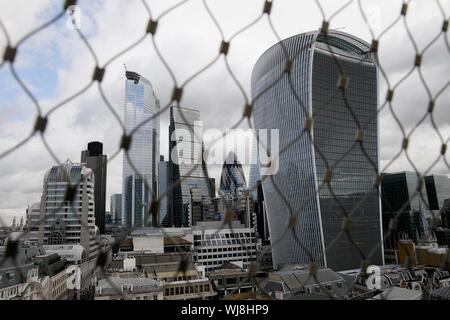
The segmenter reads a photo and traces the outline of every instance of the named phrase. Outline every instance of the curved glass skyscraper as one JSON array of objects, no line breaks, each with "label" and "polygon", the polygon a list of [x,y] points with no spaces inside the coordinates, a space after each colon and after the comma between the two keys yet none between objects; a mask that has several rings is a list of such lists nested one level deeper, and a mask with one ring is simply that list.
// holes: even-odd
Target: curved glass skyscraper
[{"label": "curved glass skyscraper", "polygon": [[[282,41],[292,62],[291,76],[294,93],[289,82],[288,74],[284,72],[286,64],[286,57],[281,45],[277,44],[266,51],[257,62],[252,75],[252,95],[254,99],[254,121],[257,129],[279,129],[279,150],[296,141],[279,157],[279,170],[273,177],[280,190],[291,206],[298,219],[295,229],[296,236],[321,266],[339,270],[360,268],[362,257],[344,234],[329,248],[340,232],[344,215],[340,203],[349,212],[355,209],[352,217],[351,234],[353,241],[367,255],[375,247],[370,263],[383,264],[383,258],[381,240],[382,234],[379,196],[373,188],[374,177],[378,172],[378,80],[376,58],[369,44],[346,33],[331,31],[326,36],[318,31],[294,36]],[[271,238],[274,267],[286,263],[309,263],[311,259],[288,229],[289,209],[269,178],[262,181]],[[327,167],[324,157],[330,166],[340,159],[334,168],[331,185],[334,195],[326,188],[318,189],[326,175]],[[358,146],[352,149],[358,127],[355,117],[364,129],[363,145],[370,162]],[[342,91],[338,87],[341,69],[348,77],[345,97],[352,110],[353,114],[347,108]],[[306,117],[313,117],[313,127],[311,133],[314,144],[307,133],[302,134]],[[357,205],[367,193],[368,196],[358,208]]]},{"label": "curved glass skyscraper", "polygon": [[247,188],[246,184],[244,172],[241,163],[239,162],[235,153],[231,151],[227,156],[222,168],[221,178],[220,185],[220,191],[224,193],[229,193],[236,196],[236,190],[239,188]]},{"label": "curved glass skyscraper", "polygon": [[[159,117],[155,117],[137,129],[132,136],[132,143],[128,153],[128,159],[124,154],[123,158],[122,197],[122,222],[125,227],[144,227],[149,220],[145,215],[152,198],[152,192],[158,197],[158,177],[159,155]],[[124,119],[124,123],[127,135],[129,134],[143,122],[159,111],[159,101],[155,95],[152,85],[147,79],[134,72],[126,71],[126,77],[125,108]]]}]

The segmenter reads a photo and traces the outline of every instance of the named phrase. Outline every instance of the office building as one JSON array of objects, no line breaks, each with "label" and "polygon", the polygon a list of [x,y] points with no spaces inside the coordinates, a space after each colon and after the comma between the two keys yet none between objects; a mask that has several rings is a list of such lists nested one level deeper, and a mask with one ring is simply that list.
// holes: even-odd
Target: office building
[{"label": "office building", "polygon": [[449,178],[445,175],[431,175],[425,177],[425,181],[427,197],[429,202],[428,204],[430,210],[433,210],[435,216],[439,217],[441,209],[443,209],[445,200],[450,199],[450,182]]},{"label": "office building", "polygon": [[258,142],[256,136],[254,136],[252,147],[251,159],[249,177],[249,181],[248,188],[251,195],[254,200],[258,199],[257,198],[257,181],[261,181],[261,177],[259,167],[258,146]]},{"label": "office building", "polygon": [[210,279],[219,295],[220,298],[230,295],[232,295],[250,292],[256,292],[257,288],[256,282],[251,280],[254,280],[249,277],[248,271],[233,263],[227,262],[218,269],[213,271],[208,274],[208,278]]},{"label": "office building", "polygon": [[135,72],[127,71],[126,76],[124,124],[127,136],[132,134],[130,149],[124,153],[123,160],[122,191],[122,223],[126,228],[141,227],[152,224],[157,226],[158,222],[158,217],[149,217],[148,215],[152,199],[158,197],[158,178],[159,156],[159,117],[155,116],[158,112],[160,107],[152,85],[148,80]]},{"label": "office building", "polygon": [[225,193],[235,195],[238,188],[246,188],[246,183],[244,174],[243,169],[241,164],[238,160],[236,155],[234,152],[230,152],[226,158],[222,168],[221,178],[220,185],[220,189],[219,189],[221,193]]},{"label": "office building", "polygon": [[[98,228],[95,224],[94,201],[94,182],[95,176],[92,171],[84,164],[74,164],[68,160],[59,166],[54,166],[46,172],[44,179],[43,193],[41,198],[40,211],[37,210],[37,205],[33,205],[28,211],[27,221],[30,221],[30,225],[31,231],[29,235],[29,241],[38,243],[42,245],[80,244],[86,251],[88,259],[92,259],[96,257],[99,249],[99,232]],[[79,184],[74,193],[73,202],[65,201],[66,192],[73,184]],[[39,218],[36,217],[39,211]]]},{"label": "office building", "polygon": [[232,221],[232,226],[222,224],[222,222],[201,222],[192,228],[194,239],[194,248],[193,257],[194,261],[201,265],[205,266],[207,273],[219,268],[227,262],[232,262],[239,265],[246,270],[252,262],[256,261],[256,249],[255,230],[252,228],[248,228],[236,221]]},{"label": "office building", "polygon": [[196,220],[189,220],[189,203],[191,195],[191,189],[199,189],[200,194],[211,199],[214,197],[214,188],[210,185],[210,181],[208,177],[206,165],[203,159],[202,129],[200,121],[200,114],[198,110],[172,106],[170,110],[169,143],[169,152],[170,156],[169,167],[169,185],[176,184],[171,193],[169,199],[169,226],[181,227],[182,226],[191,226]]},{"label": "office building", "polygon": [[418,189],[418,175],[414,172],[400,172],[398,173],[389,173],[383,174],[382,179],[381,191],[382,199],[383,229],[388,232],[391,219],[398,216],[397,226],[396,231],[384,240],[386,249],[397,249],[397,244],[400,239],[412,239],[416,245],[420,238],[427,236],[428,223],[426,219],[429,214],[426,206],[427,196],[424,184],[421,190],[421,194],[415,191]]},{"label": "office building", "polygon": [[170,195],[166,193],[169,186],[169,162],[164,160],[164,156],[160,156],[159,169],[159,190],[160,194],[159,211],[159,221],[161,225],[168,227],[169,225],[168,221],[169,217],[168,215],[169,209],[169,204],[168,200]]},{"label": "office building", "polygon": [[107,156],[103,154],[103,144],[99,142],[89,142],[87,150],[81,152],[81,163],[85,163],[87,167],[93,171],[94,175],[94,202],[95,224],[99,229],[101,234],[105,234],[106,206],[106,195],[107,161]]},{"label": "office building", "polygon": [[113,224],[121,224],[122,212],[122,194],[113,194],[112,196],[111,194],[110,211],[112,216],[113,222]]},{"label": "office building", "polygon": [[99,280],[96,287],[95,300],[163,300],[164,283],[146,278],[129,278],[109,277],[106,279]]},{"label": "office building", "polygon": [[[371,46],[362,40],[344,32],[330,31],[326,34],[315,31],[293,36],[283,41],[284,45],[276,44],[265,52],[255,65],[252,76],[252,97],[259,97],[254,102],[253,117],[256,129],[267,129],[270,134],[270,142],[278,129],[279,149],[285,151],[271,163],[276,164],[279,170],[272,175],[273,179],[263,179],[262,184],[272,243],[277,242],[273,249],[274,268],[286,263],[310,263],[311,259],[306,250],[320,266],[338,270],[361,267],[361,255],[351,242],[344,236],[333,242],[341,232],[344,215],[341,205],[352,215],[351,238],[366,255],[375,248],[370,263],[383,264],[382,239],[380,206],[378,194],[372,185],[379,169],[378,121],[377,117],[378,99],[378,71],[375,54],[371,52]],[[290,219],[287,200],[290,204],[298,222],[294,228],[294,232],[286,232]],[[313,130],[308,134],[304,134],[304,127],[309,125],[309,118],[313,118]],[[353,148],[356,133],[366,154],[358,147]],[[267,165],[262,162],[259,154],[260,174],[265,175]],[[329,179],[333,195],[327,187],[319,189],[323,181]],[[327,164],[333,164],[340,159],[330,174]],[[286,60],[286,55],[295,58],[290,65]],[[266,143],[274,157],[278,154],[277,150],[272,150]],[[345,88],[345,100],[341,91],[338,87]],[[290,67],[290,76],[283,71]],[[363,130],[358,132],[358,121]],[[334,247],[327,250],[332,242]],[[363,204],[357,207],[363,198]],[[341,75],[341,68],[345,74]],[[351,106],[351,113],[347,105]]]}]

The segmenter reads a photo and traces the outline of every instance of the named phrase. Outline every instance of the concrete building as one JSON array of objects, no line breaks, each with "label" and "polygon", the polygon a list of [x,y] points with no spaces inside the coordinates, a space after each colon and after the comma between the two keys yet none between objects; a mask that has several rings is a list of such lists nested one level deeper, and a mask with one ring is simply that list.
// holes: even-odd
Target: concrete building
[{"label": "concrete building", "polygon": [[[98,253],[100,236],[99,231],[95,224],[94,189],[94,176],[92,170],[87,168],[85,164],[74,164],[68,160],[60,166],[55,166],[46,172],[44,179],[43,193],[42,195],[39,210],[36,203],[27,209],[27,223],[30,230],[27,240],[33,243],[37,243],[41,245],[60,245],[64,244],[73,245],[80,244],[86,251],[88,258],[92,259],[96,258]],[[67,191],[73,183],[79,185],[74,191],[73,202],[65,201]]]},{"label": "concrete building", "polygon": [[143,270],[147,276],[159,281],[164,281],[164,300],[208,300],[215,299],[218,293],[214,291],[210,281],[205,275],[204,267],[198,266],[191,261],[186,264],[184,270],[180,272],[180,263],[184,257],[179,254],[178,257],[178,261],[168,262],[164,263],[159,261],[155,263],[147,263],[142,266]]},{"label": "concrete building", "polygon": [[222,298],[229,295],[239,294],[249,292],[256,292],[257,287],[255,281],[249,278],[248,272],[237,265],[232,263],[226,263],[217,269],[208,273],[208,277],[214,285],[215,289],[219,294],[219,297]]},{"label": "concrete building", "polygon": [[125,278],[111,277],[111,278],[99,280],[96,286],[95,295],[95,300],[163,300],[163,296],[164,284],[161,282],[146,278]]},{"label": "concrete building", "polygon": [[321,269],[317,270],[316,275],[317,280],[311,276],[307,267],[293,267],[291,268],[286,265],[284,270],[270,273],[263,291],[267,294],[278,300],[284,300],[294,298],[295,296],[308,294],[316,297],[317,298],[323,297],[331,299],[343,299],[347,294],[348,290],[342,276],[330,269]]},{"label": "concrete building", "polygon": [[[57,254],[47,252],[41,247],[23,245],[18,248],[18,252],[15,259],[6,259],[0,268],[0,300],[10,300],[14,299],[27,300],[66,300],[72,297],[72,293],[68,285],[68,272],[67,274],[68,261]],[[0,248],[0,257],[4,257],[4,248]]]},{"label": "concrete building", "polygon": [[193,250],[194,261],[201,265],[205,266],[207,273],[219,268],[227,262],[240,263],[242,268],[247,269],[252,262],[256,261],[256,247],[255,230],[252,228],[247,228],[238,222],[234,221],[231,229],[229,225],[219,222],[201,222],[192,228],[194,244],[194,252]]}]

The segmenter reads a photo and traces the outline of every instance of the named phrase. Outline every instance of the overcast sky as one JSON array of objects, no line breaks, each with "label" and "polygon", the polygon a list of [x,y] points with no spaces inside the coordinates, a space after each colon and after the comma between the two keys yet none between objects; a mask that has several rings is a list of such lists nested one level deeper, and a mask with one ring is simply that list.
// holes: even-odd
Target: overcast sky
[{"label": "overcast sky", "polygon": [[[15,64],[19,74],[31,91],[38,99],[44,112],[89,83],[95,64],[91,55],[74,30],[66,27],[67,16],[21,45]],[[174,74],[179,85],[217,56],[221,36],[200,0],[191,0],[160,19],[155,41]],[[103,141],[105,153],[111,155],[117,150],[122,133],[117,122],[101,98],[97,86],[93,86],[82,95],[51,115],[45,135],[47,141],[60,160],[70,159],[76,163],[89,140]],[[78,1],[81,9],[81,31],[86,35],[102,66],[107,60],[143,35],[148,21],[148,16],[141,0],[126,0],[90,1]],[[39,138],[35,137],[20,149],[0,160],[0,218],[9,223],[13,216],[24,216],[27,204],[40,201],[44,172],[55,164]],[[181,105],[200,110],[204,128],[228,129],[240,119],[245,102],[244,97],[228,73],[222,57],[214,65],[186,86]],[[148,38],[140,44],[108,66],[103,84],[106,95],[119,115],[123,116],[124,94],[124,62],[128,69],[140,73],[151,81],[163,107],[169,102],[174,84]],[[0,70],[0,153],[26,137],[33,128],[37,109],[12,77],[9,66],[5,65]],[[449,89],[450,49],[442,36],[425,52],[422,69],[423,76],[432,95],[445,89],[436,102],[435,119],[440,133],[446,141],[450,135]],[[232,41],[229,56],[230,67],[249,96],[251,71],[257,59],[267,48],[277,42],[265,16],[259,22]],[[23,36],[58,12],[64,0],[0,0],[0,18],[7,29],[13,45]],[[314,0],[278,0],[273,3],[272,22],[282,39],[299,33],[318,29],[323,21],[321,13]],[[380,62],[390,82],[394,84],[412,68],[415,55],[414,47],[406,31],[404,24],[401,20],[380,39]],[[420,80],[419,73],[415,71],[396,91],[393,106],[395,113],[408,133],[428,110],[428,92]],[[208,4],[221,26],[227,40],[238,30],[259,16],[264,0],[209,0]],[[417,0],[411,2],[406,20],[420,51],[440,32],[444,18],[435,0]],[[412,135],[409,152],[410,158],[419,170],[426,170],[439,155],[441,142],[428,119]],[[402,137],[401,132],[390,110],[386,108],[380,116],[381,169],[400,150]],[[402,1],[384,0],[360,1],[377,36],[398,17]],[[359,10],[358,1],[353,1],[347,8],[332,19],[331,28],[340,28],[369,42],[372,38]],[[108,164],[107,209],[110,194],[121,192],[122,153]],[[161,153],[167,157],[168,147],[168,111],[161,116]],[[155,18],[178,1],[147,0]],[[327,18],[348,1],[321,1]],[[405,157],[399,157],[387,171],[413,170]],[[432,169],[432,173],[449,174],[448,166],[441,160]],[[440,0],[447,17],[450,13],[450,0]],[[380,81],[380,98],[383,102],[386,95],[386,83]],[[210,175],[219,180],[220,167],[210,167]],[[4,50],[6,39],[0,32],[0,53]]]}]

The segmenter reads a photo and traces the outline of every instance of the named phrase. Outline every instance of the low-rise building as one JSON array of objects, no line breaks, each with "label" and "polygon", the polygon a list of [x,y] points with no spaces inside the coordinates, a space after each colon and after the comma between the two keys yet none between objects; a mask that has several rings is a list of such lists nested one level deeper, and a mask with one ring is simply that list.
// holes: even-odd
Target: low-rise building
[{"label": "low-rise building", "polygon": [[222,222],[199,222],[196,226],[192,227],[194,238],[194,249],[193,253],[194,261],[201,265],[205,266],[207,273],[219,268],[224,264],[228,262],[238,263],[241,262],[244,269],[247,269],[251,263],[256,261],[256,245],[255,232],[254,228],[248,228],[234,220],[231,227],[227,224],[224,225]]},{"label": "low-rise building", "polygon": [[126,278],[112,277],[110,278],[102,279],[97,282],[95,293],[95,300],[163,300],[164,283],[147,278],[142,277],[140,278]]},{"label": "low-rise building", "polygon": [[256,285],[252,279],[249,276],[248,272],[237,265],[232,263],[227,263],[220,268],[215,270],[208,273],[208,278],[210,279],[219,295],[219,297],[222,297],[233,294],[237,294],[249,292],[256,292]]},{"label": "low-rise building", "polygon": [[342,299],[347,296],[348,292],[345,282],[342,276],[330,269],[329,268],[316,270],[315,277],[311,275],[307,267],[297,266],[292,267],[285,267],[284,270],[270,273],[267,281],[264,287],[263,291],[267,294],[278,300],[283,300],[290,299],[298,295],[302,295],[307,294],[326,297],[330,299]]}]

